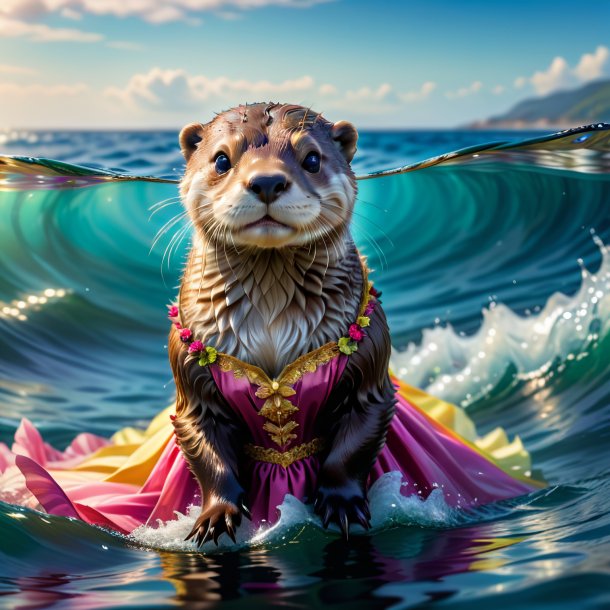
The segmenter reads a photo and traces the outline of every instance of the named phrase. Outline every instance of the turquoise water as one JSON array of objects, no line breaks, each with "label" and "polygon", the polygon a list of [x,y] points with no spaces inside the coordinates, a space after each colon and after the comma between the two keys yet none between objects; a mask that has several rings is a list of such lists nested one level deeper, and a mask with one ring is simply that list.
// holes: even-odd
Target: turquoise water
[{"label": "turquoise water", "polygon": [[[264,606],[370,608],[451,607],[610,608],[610,257],[604,244],[610,244],[610,132],[605,126],[552,138],[530,133],[425,132],[363,133],[354,167],[362,177],[353,229],[382,290],[394,341],[393,369],[408,381],[463,406],[484,433],[499,425],[520,436],[550,486],[532,495],[469,512],[453,511],[433,502],[401,501],[391,477],[371,491],[374,530],[344,543],[334,532],[323,532],[307,507],[288,500],[276,530],[239,546],[195,552],[182,542],[181,522],[126,538],[80,523],[0,503],[0,608],[79,608],[260,607]],[[124,425],[142,426],[173,399],[172,377],[167,362],[165,305],[174,295],[188,239],[171,241],[180,223],[154,238],[180,210],[175,182],[183,168],[174,132],[90,133],[23,132],[3,135],[1,152],[28,158],[2,160],[0,182],[0,441],[10,443],[21,417],[29,417],[59,448],[84,429],[107,436]],[[466,147],[468,152],[418,165],[421,160]],[[367,179],[372,171],[397,167],[404,172]],[[157,181],[124,178],[152,174]],[[482,146],[511,139],[511,145]]]}]

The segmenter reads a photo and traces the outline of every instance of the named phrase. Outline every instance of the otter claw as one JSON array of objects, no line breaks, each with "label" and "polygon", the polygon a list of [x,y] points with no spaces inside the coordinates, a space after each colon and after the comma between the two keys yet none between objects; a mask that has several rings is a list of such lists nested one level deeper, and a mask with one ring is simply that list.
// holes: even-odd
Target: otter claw
[{"label": "otter claw", "polygon": [[218,546],[220,538],[224,532],[229,536],[234,543],[236,542],[235,533],[235,528],[241,523],[241,514],[235,504],[224,502],[202,508],[202,513],[197,519],[194,526],[186,538],[186,540],[192,539],[197,546],[201,546],[207,542],[212,541]]},{"label": "otter claw", "polygon": [[346,540],[349,539],[349,521],[346,512],[342,509],[340,509],[338,519],[340,528]]},{"label": "otter claw", "polygon": [[252,517],[249,509],[246,505],[243,499],[240,503],[240,509],[245,516],[250,520],[252,520]]},{"label": "otter claw", "polygon": [[364,529],[369,530],[371,526],[362,509],[358,507],[355,507],[355,516],[357,521]]},{"label": "otter claw", "polygon": [[326,511],[323,518],[322,523],[324,528],[327,529],[331,519],[333,512],[332,508],[329,504],[326,508]]},{"label": "otter claw", "polygon": [[232,526],[228,525],[227,526],[227,535],[229,536],[233,543],[236,543],[236,538],[234,530]]},{"label": "otter claw", "polygon": [[359,524],[366,530],[370,529],[370,514],[365,496],[358,495],[357,490],[336,488],[320,488],[314,502],[314,510],[320,517],[325,530],[331,522],[335,522],[339,527],[345,539],[349,539],[349,529],[351,524]]}]

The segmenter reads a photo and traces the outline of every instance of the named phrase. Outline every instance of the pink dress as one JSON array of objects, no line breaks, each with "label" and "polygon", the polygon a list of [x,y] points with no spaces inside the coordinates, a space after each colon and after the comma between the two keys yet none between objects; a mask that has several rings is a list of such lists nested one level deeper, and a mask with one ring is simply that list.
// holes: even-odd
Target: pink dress
[{"label": "pink dress", "polygon": [[[42,508],[49,513],[76,518],[127,533],[139,526],[175,519],[175,512],[185,513],[190,505],[200,503],[200,490],[173,438],[169,413],[164,413],[149,431],[132,442],[110,441],[84,434],[63,454],[46,445],[32,424],[24,420],[18,431],[11,451],[0,446],[0,470],[6,470],[0,479],[1,498]],[[241,473],[255,524],[276,522],[279,516],[278,508],[288,493],[303,501],[313,499],[325,439],[316,435],[316,421],[331,392],[341,378],[351,353],[361,339],[358,323],[349,336],[305,355],[284,369],[277,379],[271,379],[260,369],[214,350],[202,351],[218,389],[251,435]],[[468,441],[455,431],[468,419],[460,410],[394,379],[397,403],[384,446],[369,475],[370,484],[389,471],[402,473],[401,493],[426,498],[433,489],[440,489],[449,505],[460,506],[480,505],[525,494],[539,486],[526,476],[530,459],[522,448],[512,454],[505,449],[506,442],[482,443],[473,438]],[[365,327],[374,308],[370,300],[364,303],[357,322]],[[511,456],[515,458],[504,464],[498,455]],[[206,348],[189,338],[189,344]]]}]

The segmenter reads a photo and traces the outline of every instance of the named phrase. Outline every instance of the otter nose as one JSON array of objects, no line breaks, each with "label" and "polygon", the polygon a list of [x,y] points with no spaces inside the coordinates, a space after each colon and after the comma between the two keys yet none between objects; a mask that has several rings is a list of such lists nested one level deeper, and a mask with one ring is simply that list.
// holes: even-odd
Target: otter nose
[{"label": "otter nose", "polygon": [[272,175],[258,175],[251,178],[247,188],[257,195],[260,200],[267,204],[270,204],[278,198],[281,192],[285,191],[288,187],[288,182],[286,178],[283,174],[276,174]]}]

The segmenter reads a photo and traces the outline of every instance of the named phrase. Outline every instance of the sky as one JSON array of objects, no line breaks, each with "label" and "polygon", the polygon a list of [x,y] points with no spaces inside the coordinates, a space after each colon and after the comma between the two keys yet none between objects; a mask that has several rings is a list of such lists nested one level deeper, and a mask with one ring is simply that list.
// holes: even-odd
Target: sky
[{"label": "sky", "polygon": [[360,128],[447,128],[503,113],[518,101],[610,76],[610,2],[605,0],[557,1],[403,0],[0,0],[0,128],[176,128],[193,121],[207,122],[218,112],[241,103],[272,100],[303,104],[321,112],[330,120],[349,119]]}]

